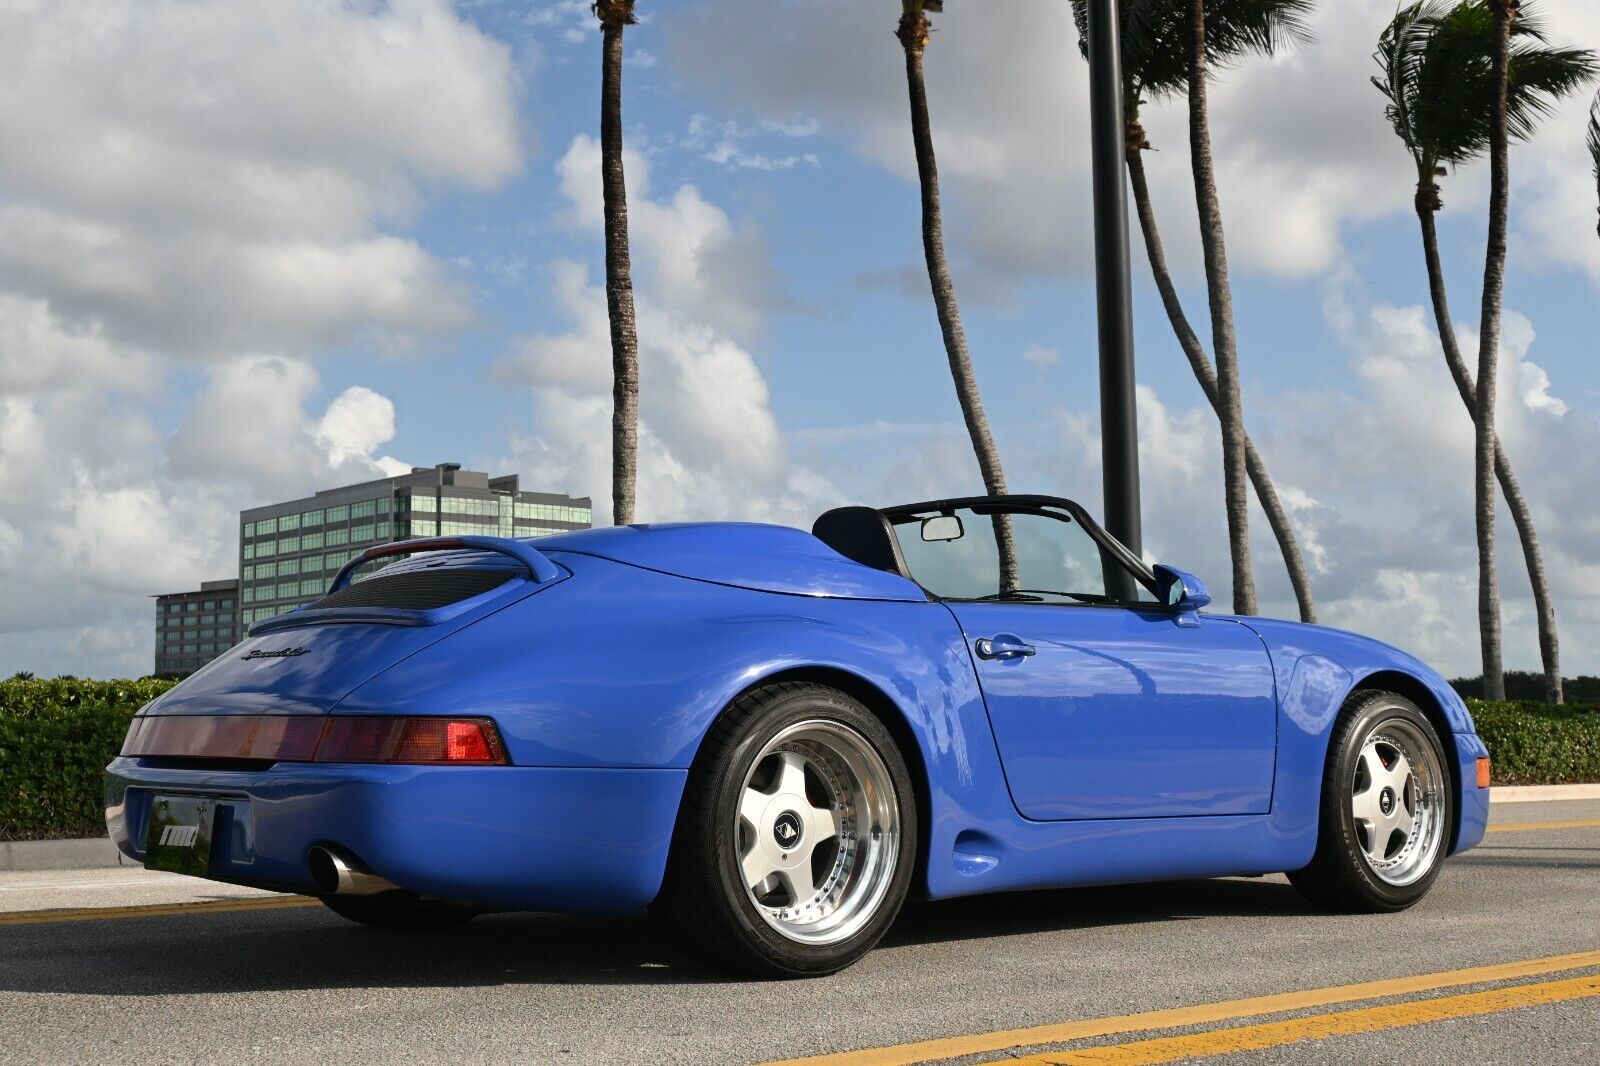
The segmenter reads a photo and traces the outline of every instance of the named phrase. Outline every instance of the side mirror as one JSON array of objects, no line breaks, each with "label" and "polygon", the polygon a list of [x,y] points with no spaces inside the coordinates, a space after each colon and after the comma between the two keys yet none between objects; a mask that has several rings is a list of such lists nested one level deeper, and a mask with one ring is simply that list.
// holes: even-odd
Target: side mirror
[{"label": "side mirror", "polygon": [[1159,563],[1154,568],[1158,583],[1158,589],[1164,603],[1169,607],[1183,614],[1192,614],[1212,602],[1212,597],[1203,581],[1190,573]]},{"label": "side mirror", "polygon": [[944,542],[957,540],[964,536],[964,530],[961,518],[955,515],[940,515],[924,519],[920,525],[921,540],[928,542]]}]

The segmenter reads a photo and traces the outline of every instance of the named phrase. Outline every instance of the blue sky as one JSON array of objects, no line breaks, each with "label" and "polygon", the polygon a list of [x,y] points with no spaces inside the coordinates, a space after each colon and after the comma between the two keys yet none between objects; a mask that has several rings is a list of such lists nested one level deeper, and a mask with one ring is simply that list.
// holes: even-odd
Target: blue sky
[{"label": "blue sky", "polygon": [[[235,510],[394,467],[451,459],[604,500],[606,351],[594,290],[602,276],[594,164],[599,40],[585,4],[426,0],[125,5],[106,0],[56,9],[0,6],[0,58],[20,73],[0,120],[0,582],[0,672],[140,673],[150,662],[149,595],[231,572]],[[762,20],[731,0],[640,1],[624,85],[646,389],[643,518],[741,517],[801,524],[834,502],[888,502],[977,489],[927,292],[894,2],[816,0]],[[1452,672],[1474,672],[1470,435],[1430,330],[1406,157],[1384,123],[1368,55],[1393,2],[1323,3],[1313,46],[1225,73],[1213,96],[1249,422],[1306,539],[1326,620],[1398,641]],[[1074,494],[1098,510],[1095,350],[1083,68],[1060,2],[1015,0],[1005,18],[959,0],[939,22],[927,62],[952,261],[980,382],[1014,489]],[[1600,244],[1581,142],[1586,100],[1573,100],[1517,156],[1503,432],[1548,540],[1570,672],[1600,672],[1600,361],[1595,360]],[[1157,302],[1134,234],[1148,549],[1228,590],[1215,428]],[[1181,104],[1149,112],[1156,205],[1191,318],[1206,332]],[[1475,332],[1486,179],[1470,167],[1444,180],[1443,244],[1457,322]],[[1510,667],[1537,662],[1513,530],[1501,524]],[[1545,0],[1556,40],[1600,47],[1600,14],[1582,0]],[[1268,613],[1293,611],[1274,547],[1256,515],[1256,569]]]}]

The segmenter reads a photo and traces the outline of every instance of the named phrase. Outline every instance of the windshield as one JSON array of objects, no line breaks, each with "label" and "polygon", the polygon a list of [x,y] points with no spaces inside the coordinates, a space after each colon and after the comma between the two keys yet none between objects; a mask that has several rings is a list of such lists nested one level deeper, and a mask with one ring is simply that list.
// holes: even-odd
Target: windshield
[{"label": "windshield", "polygon": [[[1107,575],[1129,572],[1078,522],[1065,513],[1018,510],[1005,513],[979,513],[968,507],[958,507],[937,516],[893,516],[900,545],[913,579],[943,599],[1018,602],[1106,604],[1124,602],[1109,593]],[[1013,546],[1015,581],[1003,583],[1000,546],[1008,539]],[[1158,600],[1139,577],[1135,579],[1136,602],[1154,604]]]}]

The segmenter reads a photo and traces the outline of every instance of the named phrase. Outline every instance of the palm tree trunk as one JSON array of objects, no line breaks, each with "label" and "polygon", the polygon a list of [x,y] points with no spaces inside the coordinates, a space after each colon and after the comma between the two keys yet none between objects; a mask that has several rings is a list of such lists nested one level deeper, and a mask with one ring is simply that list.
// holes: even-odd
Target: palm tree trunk
[{"label": "palm tree trunk", "polygon": [[629,241],[621,110],[624,25],[633,22],[631,0],[595,5],[603,27],[603,50],[601,107],[601,132],[607,300],[613,364],[612,466],[612,505],[614,525],[630,524],[634,521],[637,475],[639,364]]},{"label": "palm tree trunk", "polygon": [[[1167,265],[1142,160],[1142,151],[1130,138],[1127,160],[1136,209],[1154,279],[1175,334],[1210,405],[1220,416],[1220,401],[1216,374],[1200,340],[1187,319]],[[1317,621],[1309,578],[1297,538],[1261,457],[1247,432],[1244,440],[1247,472],[1279,546],[1293,587],[1301,620],[1308,623]]]},{"label": "palm tree trunk", "polygon": [[1475,472],[1475,515],[1479,560],[1479,617],[1485,699],[1504,699],[1500,601],[1496,566],[1494,458],[1496,450],[1496,394],[1509,208],[1508,79],[1510,26],[1516,0],[1491,0],[1495,28],[1492,69],[1494,95],[1490,115],[1490,195],[1488,236],[1485,262],[1476,397]]},{"label": "palm tree trunk", "polygon": [[1192,32],[1188,84],[1190,147],[1206,273],[1217,375],[1218,415],[1221,426],[1225,497],[1233,575],[1233,604],[1235,613],[1247,615],[1257,613],[1248,528],[1248,491],[1238,358],[1224,233],[1209,132],[1207,89],[1207,55],[1204,0],[1191,0]]},{"label": "palm tree trunk", "polygon": [[[919,3],[908,7],[896,32],[904,48],[912,128],[920,188],[923,242],[932,295],[957,396],[987,494],[1002,495],[1007,491],[1001,461],[988,424],[966,340],[942,237],[942,212],[937,166],[931,134],[924,70],[924,51],[928,42],[929,26]],[[1020,585],[1013,533],[1008,516],[996,516],[995,526],[1001,591],[1013,590]]]},{"label": "palm tree trunk", "polygon": [[[1496,435],[1494,456],[1495,474],[1516,526],[1533,590],[1548,703],[1564,703],[1563,683],[1559,663],[1559,642],[1555,613],[1542,553],[1529,506],[1501,442]],[[1421,228],[1433,308],[1447,364],[1462,401],[1471,417],[1475,409],[1475,384],[1460,351],[1449,309],[1434,215],[1439,206],[1437,186],[1425,181],[1419,185],[1416,208]]]}]

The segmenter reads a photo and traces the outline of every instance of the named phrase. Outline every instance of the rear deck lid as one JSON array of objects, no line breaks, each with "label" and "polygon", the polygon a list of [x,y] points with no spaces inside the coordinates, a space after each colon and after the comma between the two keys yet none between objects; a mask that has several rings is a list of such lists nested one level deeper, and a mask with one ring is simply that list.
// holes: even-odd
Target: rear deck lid
[{"label": "rear deck lid", "polygon": [[353,560],[335,579],[328,594],[295,611],[256,623],[245,640],[148,705],[145,714],[326,714],[353,689],[389,667],[468,625],[566,578],[567,572],[521,541],[466,537],[432,541],[401,542],[376,548]]}]

